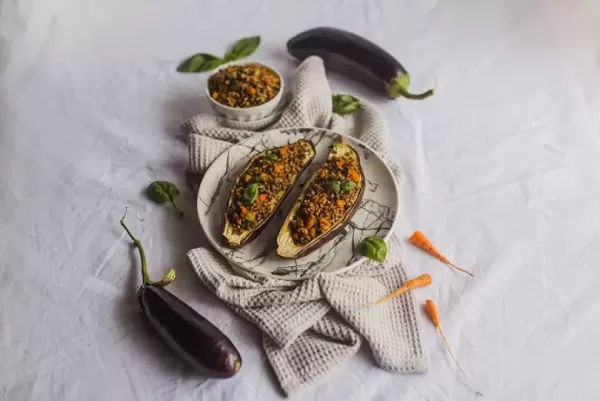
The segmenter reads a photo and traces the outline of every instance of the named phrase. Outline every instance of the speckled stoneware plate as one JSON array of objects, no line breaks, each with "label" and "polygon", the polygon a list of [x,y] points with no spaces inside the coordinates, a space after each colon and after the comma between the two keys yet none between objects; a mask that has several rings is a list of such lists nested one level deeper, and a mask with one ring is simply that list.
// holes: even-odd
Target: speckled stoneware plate
[{"label": "speckled stoneware plate", "polygon": [[[218,157],[205,174],[199,189],[197,203],[200,223],[211,244],[234,265],[258,274],[289,280],[304,280],[318,273],[337,273],[352,268],[365,259],[358,251],[358,246],[363,238],[375,235],[387,238],[393,229],[397,216],[399,204],[399,195],[396,181],[390,169],[378,155],[360,141],[328,130],[318,129],[295,128],[275,130],[257,134],[235,145]],[[301,192],[301,186],[326,159],[331,145],[341,138],[358,152],[367,182],[361,204],[351,220],[337,236],[307,256],[294,260],[281,258],[276,255],[276,237],[279,229],[292,205]],[[266,149],[296,142],[301,139],[309,140],[315,145],[316,155],[311,165],[304,171],[297,184],[285,200],[276,215],[261,234],[251,242],[238,249],[228,249],[222,236],[225,211],[229,193],[238,175],[254,155]]]}]

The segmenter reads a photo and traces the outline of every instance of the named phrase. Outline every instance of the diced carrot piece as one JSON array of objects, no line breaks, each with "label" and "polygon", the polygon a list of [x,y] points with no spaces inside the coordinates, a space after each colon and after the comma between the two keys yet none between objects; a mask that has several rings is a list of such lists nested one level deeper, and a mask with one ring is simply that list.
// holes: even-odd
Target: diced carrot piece
[{"label": "diced carrot piece", "polygon": [[280,148],[279,152],[281,156],[285,157],[287,154],[287,148],[285,147],[281,147],[283,148]]},{"label": "diced carrot piece", "polygon": [[305,226],[307,228],[312,228],[315,224],[315,217],[311,215],[311,217],[310,215],[306,221]]},{"label": "diced carrot piece", "polygon": [[274,168],[276,173],[281,173],[283,170],[283,165],[281,164],[275,164]]},{"label": "diced carrot piece", "polygon": [[340,209],[344,209],[345,205],[345,201],[340,199],[338,199],[336,203],[338,208]]},{"label": "diced carrot piece", "polygon": [[248,209],[244,206],[240,206],[240,211],[242,216],[244,216],[248,213]]},{"label": "diced carrot piece", "polygon": [[331,226],[331,222],[326,218],[321,218],[319,222],[320,224],[320,226],[323,231],[328,231]]},{"label": "diced carrot piece", "polygon": [[349,179],[354,182],[357,183],[360,181],[360,175],[355,169],[351,169],[349,172]]},{"label": "diced carrot piece", "polygon": [[259,200],[263,202],[265,201],[267,197],[266,198],[266,194],[260,194],[259,196]]}]

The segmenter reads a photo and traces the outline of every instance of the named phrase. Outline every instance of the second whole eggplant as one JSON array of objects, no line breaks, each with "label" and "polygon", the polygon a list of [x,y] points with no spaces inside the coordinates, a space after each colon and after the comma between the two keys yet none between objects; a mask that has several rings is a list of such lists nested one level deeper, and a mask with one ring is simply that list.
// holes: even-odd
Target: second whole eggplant
[{"label": "second whole eggplant", "polygon": [[327,27],[320,27],[305,31],[291,38],[287,43],[287,50],[291,55],[300,60],[313,56],[318,56],[322,58],[327,69],[339,73],[357,81],[391,98],[404,97],[410,99],[424,99],[434,94],[433,89],[420,94],[413,94],[408,91],[410,80],[407,70],[390,54],[377,45],[358,35],[339,29]]},{"label": "second whole eggplant", "polygon": [[140,241],[134,237],[124,222],[124,215],[120,222],[138,250],[140,255],[143,281],[138,293],[139,300],[143,313],[162,339],[184,360],[193,368],[204,376],[216,378],[228,378],[233,376],[240,370],[242,361],[239,352],[230,340],[215,326],[209,321],[166,289],[164,287],[175,279],[175,272],[172,268],[160,281],[152,281],[147,271],[147,264],[144,249]]}]

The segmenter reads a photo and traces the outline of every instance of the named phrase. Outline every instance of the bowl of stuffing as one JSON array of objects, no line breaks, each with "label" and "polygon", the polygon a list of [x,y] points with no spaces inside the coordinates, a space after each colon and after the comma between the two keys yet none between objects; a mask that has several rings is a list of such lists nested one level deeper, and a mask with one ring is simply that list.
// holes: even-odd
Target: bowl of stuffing
[{"label": "bowl of stuffing", "polygon": [[284,84],[282,76],[274,69],[259,62],[233,62],[222,65],[215,69],[207,79],[206,94],[214,111],[230,119],[241,121],[253,121],[261,119],[272,113],[278,106],[282,98]]}]

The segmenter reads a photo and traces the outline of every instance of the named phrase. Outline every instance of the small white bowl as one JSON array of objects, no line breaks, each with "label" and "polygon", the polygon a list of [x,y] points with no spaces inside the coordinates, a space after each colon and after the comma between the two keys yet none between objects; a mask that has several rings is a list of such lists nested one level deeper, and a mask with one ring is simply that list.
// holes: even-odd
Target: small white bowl
[{"label": "small white bowl", "polygon": [[[230,119],[240,121],[254,121],[262,119],[271,114],[277,107],[281,101],[284,90],[284,81],[282,76],[278,71],[271,67],[264,64],[252,61],[238,61],[223,64],[211,72],[206,82],[206,95],[209,100],[210,104],[214,111]],[[270,69],[278,75],[280,79],[280,89],[274,98],[260,105],[246,108],[236,108],[223,105],[212,98],[209,89],[208,83],[211,77],[217,72],[231,65],[242,65],[249,64],[254,63],[259,64]]]}]

